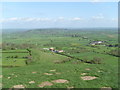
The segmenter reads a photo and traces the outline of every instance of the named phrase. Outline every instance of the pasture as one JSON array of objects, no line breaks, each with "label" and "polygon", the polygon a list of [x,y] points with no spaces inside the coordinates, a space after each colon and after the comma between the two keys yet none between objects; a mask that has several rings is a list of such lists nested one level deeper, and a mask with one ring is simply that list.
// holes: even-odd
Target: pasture
[{"label": "pasture", "polygon": [[27,60],[28,53],[27,52],[23,52],[23,53],[16,50],[11,50],[7,51],[3,51],[3,53],[2,57],[4,60],[2,62],[2,66],[6,67],[4,66],[8,67],[7,66],[9,67],[10,66],[24,66],[25,64],[25,60]]},{"label": "pasture", "polygon": [[[38,29],[36,30],[29,30],[24,32],[7,34],[7,33],[3,36],[2,51],[3,57],[2,55],[3,76],[2,74],[3,84],[3,88],[16,88],[14,87],[21,88],[105,88],[103,87],[112,88],[118,88],[118,58],[119,56],[117,52],[118,46],[118,33],[116,29],[82,29]],[[101,44],[95,45],[91,45],[90,43],[96,41],[104,41],[106,42]],[[49,49],[52,47],[56,50],[62,50],[65,51],[61,53],[57,53],[53,51],[49,50]],[[48,49],[47,51],[42,48],[48,48]],[[10,66],[15,66],[13,67],[8,67]],[[4,66],[9,66],[7,67]]]}]

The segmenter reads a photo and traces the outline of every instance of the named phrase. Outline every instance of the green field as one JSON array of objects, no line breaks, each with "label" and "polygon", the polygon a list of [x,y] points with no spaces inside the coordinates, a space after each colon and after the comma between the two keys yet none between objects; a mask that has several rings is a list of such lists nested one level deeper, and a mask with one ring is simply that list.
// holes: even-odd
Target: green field
[{"label": "green field", "polygon": [[[39,29],[35,30],[29,30],[24,32],[14,33],[6,33],[3,35],[2,50],[2,54],[3,78],[2,76],[3,84],[3,88],[13,88],[17,85],[21,85],[21,87],[28,88],[101,88],[105,87],[110,88],[118,88],[118,56],[119,58],[118,51],[118,31],[115,29]],[[52,47],[56,50],[61,50],[65,51],[61,53],[56,53],[49,50],[43,49],[46,48],[50,48]],[[90,43],[95,41],[105,41],[104,43],[97,45],[91,45]],[[58,80],[58,82],[57,82],[53,80]]]},{"label": "green field", "polygon": [[24,66],[25,65],[25,61],[26,59],[24,57],[28,56],[28,53],[23,53],[19,52],[21,53],[17,52],[17,50],[10,50],[6,51],[3,51],[2,59],[3,57],[2,66],[6,67],[4,66],[8,67],[6,66]]}]

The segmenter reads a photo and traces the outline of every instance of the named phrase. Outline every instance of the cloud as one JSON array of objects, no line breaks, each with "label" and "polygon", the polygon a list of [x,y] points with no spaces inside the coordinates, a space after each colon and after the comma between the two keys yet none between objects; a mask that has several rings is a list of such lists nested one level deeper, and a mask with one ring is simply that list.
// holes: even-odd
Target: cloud
[{"label": "cloud", "polygon": [[0,20],[0,22],[4,22],[3,25],[5,27],[10,27],[17,28],[21,27],[30,28],[51,27],[100,27],[113,26],[117,26],[118,20],[117,18],[110,18],[104,17],[104,16],[101,12],[100,14],[93,16],[92,16],[89,18],[74,17],[68,18],[70,17],[62,17],[62,16],[54,18],[46,18],[48,17],[41,18],[37,17],[39,18],[33,17],[26,17],[24,18],[20,17],[4,18]]},{"label": "cloud", "polygon": [[118,22],[118,20],[119,19],[115,18],[110,19],[114,22]]},{"label": "cloud", "polygon": [[[63,17],[53,18],[42,18],[28,17],[24,18],[18,17],[14,17],[10,18],[6,18],[0,19],[0,22],[66,22],[79,21],[84,21],[82,20],[87,21],[89,20],[78,17],[67,18]],[[105,20],[103,21],[108,20],[116,22],[119,20],[117,18],[113,18],[109,19],[110,18],[105,18],[102,13],[99,14],[95,16],[91,16],[93,17],[88,19],[91,20]]]},{"label": "cloud", "polygon": [[13,17],[11,18],[4,18],[1,20],[0,21],[3,22],[17,22],[15,21],[20,22],[31,22],[31,21],[35,22],[39,22],[48,21],[57,22],[61,21],[59,22],[64,21],[79,21],[84,19],[78,17],[68,18],[63,17],[53,18],[40,18],[28,17],[24,18],[18,17]]},{"label": "cloud", "polygon": [[102,13],[100,14],[99,14],[96,16],[92,16],[92,19],[104,19],[104,17]]},{"label": "cloud", "polygon": [[59,18],[54,18],[53,21],[55,22],[59,21],[63,21],[68,20],[66,18],[62,17],[57,17]]},{"label": "cloud", "polygon": [[20,18],[12,17],[14,18],[4,18],[0,19],[0,22],[4,22],[15,21],[20,20]]},{"label": "cloud", "polygon": [[76,21],[80,21],[84,19],[77,17],[71,19],[69,20]]},{"label": "cloud", "polygon": [[51,21],[51,19],[49,18],[37,18],[34,20],[39,21]]},{"label": "cloud", "polygon": [[21,18],[19,18],[13,17],[15,18],[10,18],[7,20],[15,21],[19,19]]},{"label": "cloud", "polygon": [[50,21],[52,19],[48,18],[33,18],[35,17],[28,18],[30,17],[25,18],[13,17],[11,18],[5,18],[0,20],[2,22],[7,22],[20,21],[24,22],[37,21]]},{"label": "cloud", "polygon": [[58,17],[59,20],[64,20],[66,18],[62,17]]}]

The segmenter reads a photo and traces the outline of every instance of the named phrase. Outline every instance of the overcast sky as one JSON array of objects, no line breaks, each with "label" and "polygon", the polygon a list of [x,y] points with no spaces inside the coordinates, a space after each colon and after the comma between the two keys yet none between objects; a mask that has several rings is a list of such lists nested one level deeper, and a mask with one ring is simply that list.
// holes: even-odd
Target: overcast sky
[{"label": "overcast sky", "polygon": [[93,27],[117,27],[118,19],[118,3],[116,2],[6,2],[2,3],[2,17],[0,18],[0,22],[2,22],[3,28],[58,28],[79,28],[88,27],[86,28]]}]

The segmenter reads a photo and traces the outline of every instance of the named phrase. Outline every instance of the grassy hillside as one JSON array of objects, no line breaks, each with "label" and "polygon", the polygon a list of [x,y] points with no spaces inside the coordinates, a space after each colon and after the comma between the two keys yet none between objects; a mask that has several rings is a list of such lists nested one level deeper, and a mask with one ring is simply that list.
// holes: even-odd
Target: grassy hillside
[{"label": "grassy hillside", "polygon": [[[3,73],[2,80],[3,78],[3,88],[12,88],[16,87],[25,88],[101,88],[105,87],[110,88],[117,88],[118,86],[118,59],[119,55],[117,55],[117,51],[116,50],[118,49],[117,44],[118,44],[117,37],[117,31],[115,30],[82,30],[74,29],[76,30],[54,29],[41,29],[39,30],[32,30],[24,32],[18,33],[13,33],[3,37],[3,52],[2,50],[3,55],[2,59]],[[54,50],[61,50],[65,51],[61,53],[56,53],[49,50],[45,50],[44,48],[49,48],[52,47],[56,49]],[[101,45],[90,45],[90,42],[97,41],[107,41]],[[20,66],[18,67],[10,67],[11,66]],[[15,58],[16,54],[18,56]],[[5,65],[9,67],[3,67],[5,66]],[[13,61],[16,59],[16,62]]]},{"label": "grassy hillside", "polygon": [[[46,81],[50,81],[60,79],[64,79],[69,81],[69,83],[65,84],[56,84],[56,83],[52,86],[50,87],[62,87],[66,88],[68,87],[85,88],[83,87],[90,88],[94,88],[109,87],[116,88],[117,86],[117,61],[114,57],[108,60],[103,64],[98,65],[92,64],[81,63],[77,64],[73,62],[75,62],[75,60],[70,60],[72,61],[68,62],[57,64],[54,63],[55,60],[60,61],[69,59],[66,57],[60,56],[53,53],[48,53],[42,52],[38,50],[35,50],[34,57],[33,57],[36,63],[26,66],[22,67],[10,68],[4,68],[3,71],[3,81],[4,87],[10,88],[11,87],[18,84],[18,85],[21,84],[25,86],[27,88],[39,88],[38,85],[43,82]],[[98,78],[94,80],[86,81],[82,80],[81,78],[83,75],[80,74],[85,73],[87,74],[85,76],[94,76]],[[30,81],[35,81],[35,83],[33,84],[29,84]],[[45,75],[45,73],[48,73],[53,75]],[[95,85],[93,84],[98,83],[100,84]],[[48,87],[49,89],[49,86],[45,87],[47,88]],[[51,71],[49,70],[53,70],[53,72]],[[7,78],[10,77],[10,79]],[[36,54],[37,53],[39,54]],[[111,81],[113,82],[110,82]]]}]

